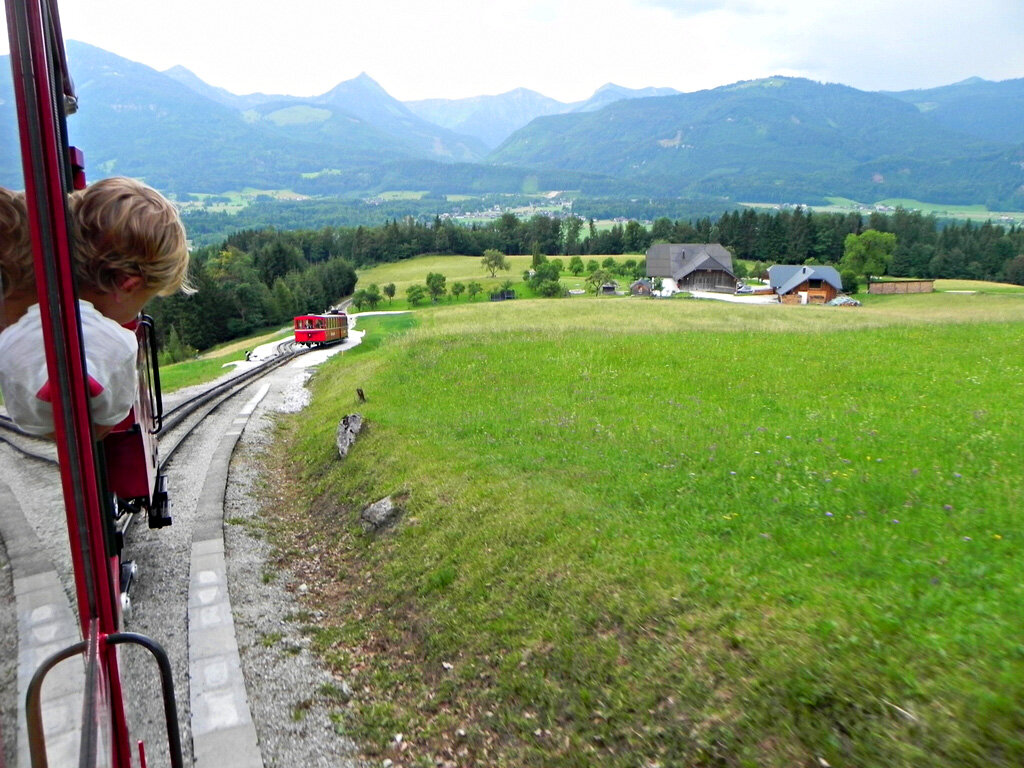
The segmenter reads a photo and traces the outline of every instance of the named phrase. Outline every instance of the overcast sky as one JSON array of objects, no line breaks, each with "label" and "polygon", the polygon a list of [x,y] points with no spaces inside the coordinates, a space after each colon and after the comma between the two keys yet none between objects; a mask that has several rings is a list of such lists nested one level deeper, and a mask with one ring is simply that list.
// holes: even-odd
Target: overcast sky
[{"label": "overcast sky", "polygon": [[[292,0],[285,4],[233,0],[59,0],[65,38],[83,41],[161,70],[180,63],[211,84],[239,93],[262,92],[306,96],[324,92],[364,71],[397,99],[460,98],[526,87],[563,101],[582,100],[608,81],[627,87],[666,86],[689,92],[773,74],[800,76],[870,90],[900,90],[945,85],[974,75],[993,80],[1024,77],[1024,0],[520,0],[516,3],[473,0]],[[8,52],[5,34],[0,52]]]}]

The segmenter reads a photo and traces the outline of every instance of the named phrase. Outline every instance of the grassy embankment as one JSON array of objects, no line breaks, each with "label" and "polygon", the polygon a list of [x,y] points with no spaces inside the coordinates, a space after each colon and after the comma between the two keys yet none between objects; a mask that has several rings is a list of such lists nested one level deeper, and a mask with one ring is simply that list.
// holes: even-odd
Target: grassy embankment
[{"label": "grassy embankment", "polygon": [[[415,328],[327,363],[314,379],[314,404],[284,423],[274,482],[292,502],[269,524],[327,620],[310,630],[316,647],[357,693],[337,717],[368,750],[402,765],[431,765],[438,756],[461,765],[764,766],[818,765],[1009,766],[1024,763],[1024,542],[1019,512],[1024,502],[1024,355],[1024,299],[1012,295],[871,296],[865,308],[741,307],[710,302],[588,299],[462,304],[379,321]],[[401,499],[406,513],[395,531],[376,536],[360,531],[360,508],[390,493]],[[344,463],[333,450],[335,426],[344,413],[362,411],[369,427]],[[354,388],[363,387],[369,402],[356,404]]]},{"label": "grassy embankment", "polygon": [[290,328],[266,332],[222,344],[205,351],[194,359],[160,367],[161,389],[167,393],[186,387],[210,382],[232,371],[233,367],[231,363],[244,361],[245,352],[272,341],[286,338],[291,332]]}]

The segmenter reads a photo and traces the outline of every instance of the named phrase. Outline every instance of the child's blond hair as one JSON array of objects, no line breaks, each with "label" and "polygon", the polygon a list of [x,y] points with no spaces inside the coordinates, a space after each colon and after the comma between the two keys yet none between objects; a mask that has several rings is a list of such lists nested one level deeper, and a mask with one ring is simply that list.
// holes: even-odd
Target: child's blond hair
[{"label": "child's blond hair", "polygon": [[33,261],[24,196],[0,187],[0,296],[6,297],[15,292],[30,290],[34,284]]},{"label": "child's blond hair", "polygon": [[160,295],[170,295],[180,290],[186,293],[194,292],[187,275],[189,260],[185,231],[175,206],[150,186],[126,177],[113,177],[98,181],[71,195],[75,237],[75,269],[79,284],[105,292],[112,292],[119,287],[120,278],[134,275],[142,277],[146,288],[155,290]]}]

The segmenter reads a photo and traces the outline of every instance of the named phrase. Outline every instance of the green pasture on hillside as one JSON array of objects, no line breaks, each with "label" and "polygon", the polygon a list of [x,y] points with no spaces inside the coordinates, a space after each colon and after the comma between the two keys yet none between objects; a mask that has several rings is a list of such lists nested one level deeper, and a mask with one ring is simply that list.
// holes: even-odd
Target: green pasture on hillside
[{"label": "green pasture on hillside", "polygon": [[[314,404],[285,423],[274,466],[291,481],[292,508],[272,522],[276,542],[303,572],[325,621],[309,628],[316,648],[357,693],[336,717],[370,754],[408,765],[433,765],[437,759],[478,766],[1015,766],[1024,763],[1024,534],[1019,514],[1024,501],[1024,296],[933,294],[880,298],[859,309],[597,299],[462,304],[405,315],[400,330],[373,350],[331,359],[313,378]],[[396,529],[375,535],[359,528],[359,510],[390,494],[405,510]],[[358,409],[368,426],[348,458],[339,462],[334,446],[336,423]]]},{"label": "green pasture on hillside", "polygon": [[377,265],[369,269],[359,271],[358,287],[363,288],[374,283],[380,286],[390,283],[396,284],[396,298],[404,298],[405,289],[415,283],[423,284],[429,272],[444,273],[449,289],[453,282],[459,281],[467,284],[472,281],[480,282],[488,290],[499,287],[505,280],[521,281],[523,272],[530,268],[532,256],[528,255],[507,256],[510,266],[510,271],[498,270],[494,278],[482,267],[480,257],[443,255],[432,255]]},{"label": "green pasture on hillside", "polygon": [[[515,255],[507,256],[510,267],[508,271],[498,270],[493,278],[487,270],[483,268],[480,257],[447,255],[431,255],[390,263],[376,265],[368,269],[359,271],[358,288],[365,288],[374,283],[380,287],[393,282],[396,287],[395,299],[390,303],[386,299],[379,305],[379,309],[409,309],[405,296],[406,289],[412,284],[423,284],[428,273],[434,272],[444,274],[449,293],[454,282],[462,282],[465,286],[474,281],[480,283],[484,290],[471,300],[465,292],[458,300],[449,294],[443,301],[445,305],[467,302],[487,301],[490,293],[497,290],[507,281],[511,281],[518,294],[524,297],[532,297],[532,292],[522,281],[523,273],[531,267],[532,255]],[[585,275],[574,276],[565,269],[562,273],[561,282],[566,290],[584,289]],[[631,279],[616,277],[622,289],[626,289]],[[568,266],[569,257],[558,257],[563,261],[564,267]],[[619,256],[616,261],[637,257]],[[596,258],[602,262],[607,256],[585,258]]]},{"label": "green pasture on hillside", "polygon": [[[806,210],[828,213],[868,212],[876,206],[884,206],[888,208],[902,208],[909,211],[919,211],[926,215],[933,215],[942,219],[954,219],[960,221],[985,221],[989,220],[1006,225],[1024,223],[1024,213],[1017,211],[991,211],[984,205],[953,205],[901,198],[888,198],[869,203],[862,202],[842,197],[827,197],[828,205],[820,206],[813,205],[803,206]],[[751,202],[740,204],[747,207],[777,209],[777,205]]]},{"label": "green pasture on hillside", "polygon": [[1024,286],[1007,283],[1000,283],[988,281],[950,279],[936,279],[935,284],[935,291],[973,291],[981,293],[995,293],[1024,294]]},{"label": "green pasture on hillside", "polygon": [[182,388],[210,382],[234,371],[232,363],[244,361],[246,351],[252,350],[261,345],[286,338],[292,331],[290,327],[268,332],[264,332],[216,346],[202,353],[193,359],[160,367],[161,388],[165,394]]}]

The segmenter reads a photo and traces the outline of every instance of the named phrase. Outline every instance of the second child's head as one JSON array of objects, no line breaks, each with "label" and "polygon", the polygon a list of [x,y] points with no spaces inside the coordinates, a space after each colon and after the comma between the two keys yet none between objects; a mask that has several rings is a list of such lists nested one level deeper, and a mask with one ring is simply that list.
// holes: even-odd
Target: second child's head
[{"label": "second child's head", "polygon": [[6,298],[13,294],[32,290],[34,285],[33,263],[24,197],[0,186],[0,296]]},{"label": "second child's head", "polygon": [[186,293],[194,292],[187,279],[189,258],[185,231],[175,206],[154,189],[136,180],[123,177],[112,177],[94,183],[71,196],[75,238],[75,270],[80,292],[83,296],[100,294],[115,297],[126,295],[148,298],[155,295],[170,295],[180,290]]}]

